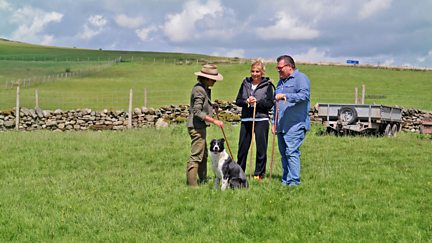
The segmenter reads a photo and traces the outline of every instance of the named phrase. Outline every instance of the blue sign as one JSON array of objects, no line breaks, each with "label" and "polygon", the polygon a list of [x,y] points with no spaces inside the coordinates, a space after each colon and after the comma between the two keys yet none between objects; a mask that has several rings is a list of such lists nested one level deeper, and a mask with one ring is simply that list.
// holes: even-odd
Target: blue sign
[{"label": "blue sign", "polygon": [[357,60],[347,60],[346,63],[349,64],[359,64],[359,61]]}]

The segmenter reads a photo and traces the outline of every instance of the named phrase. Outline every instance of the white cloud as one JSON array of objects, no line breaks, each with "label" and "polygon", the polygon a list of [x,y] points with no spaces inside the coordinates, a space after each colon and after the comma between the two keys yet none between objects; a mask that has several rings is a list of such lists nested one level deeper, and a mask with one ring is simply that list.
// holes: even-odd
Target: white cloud
[{"label": "white cloud", "polygon": [[417,57],[417,60],[420,64],[421,63],[425,62],[426,58],[427,57],[423,56],[421,57]]},{"label": "white cloud", "polygon": [[432,50],[430,50],[425,56],[417,57],[417,61],[420,63],[423,63],[428,60],[432,60]]},{"label": "white cloud", "polygon": [[390,7],[392,0],[369,0],[361,9],[359,15],[360,18],[364,19],[376,14]]},{"label": "white cloud", "polygon": [[123,14],[122,14],[115,16],[115,21],[118,26],[126,28],[134,29],[138,28],[142,26],[144,22],[144,18],[140,17],[129,17]]},{"label": "white cloud", "polygon": [[[33,43],[66,46],[79,46],[89,48],[191,52],[209,54],[215,52],[222,56],[233,56],[274,58],[286,51],[300,61],[334,62],[344,63],[348,59],[356,59],[364,63],[401,65],[406,62],[415,65],[432,67],[432,57],[430,44],[432,33],[428,25],[431,19],[428,10],[432,9],[432,0],[422,2],[414,5],[408,1],[382,0],[364,0],[354,1],[332,0],[277,0],[265,1],[253,0],[245,4],[239,1],[219,0],[176,0],[164,1],[148,0],[144,1],[132,0],[121,1],[109,0],[102,0],[102,7],[95,5],[93,1],[63,1],[59,4],[38,0],[0,0],[0,34],[2,38]],[[289,45],[281,46],[282,42]]]},{"label": "white cloud", "polygon": [[318,62],[327,59],[327,51],[325,50],[318,50],[318,48],[314,47],[310,49],[305,53],[302,53],[294,55],[293,58],[295,58],[296,61],[311,62]]},{"label": "white cloud", "polygon": [[[13,39],[17,40],[28,41],[39,43],[43,42],[43,35],[41,38],[40,33],[44,31],[45,27],[49,24],[55,22],[62,22],[63,14],[56,12],[48,12],[28,6],[26,6],[15,11],[11,18],[11,21],[18,24],[18,28],[14,31],[12,35]],[[54,36],[51,36],[51,40],[53,40]]]},{"label": "white cloud", "polygon": [[137,35],[142,41],[146,41],[149,40],[149,34],[152,32],[157,30],[157,28],[152,26],[151,27],[138,29],[135,31]]},{"label": "white cloud", "polygon": [[82,39],[90,39],[98,35],[102,32],[104,28],[107,23],[107,21],[103,16],[99,15],[89,16],[87,23],[85,23],[83,27],[84,31],[80,33],[79,32],[78,37]]},{"label": "white cloud", "polygon": [[219,0],[208,0],[206,4],[202,4],[197,0],[192,0],[185,4],[182,12],[177,14],[171,14],[167,15],[163,30],[165,34],[171,41],[176,42],[180,42],[188,40],[192,38],[199,38],[199,34],[204,36],[207,34],[213,35],[216,30],[211,28],[211,27],[208,23],[202,28],[202,32],[198,33],[196,25],[198,21],[202,20],[209,17],[215,17],[223,15],[223,9],[221,4]]},{"label": "white cloud", "polygon": [[101,32],[101,30],[97,30],[93,29],[92,28],[88,26],[88,24],[83,25],[84,31],[79,34],[78,36],[83,39],[90,39],[97,35]]},{"label": "white cloud", "polygon": [[0,10],[11,10],[10,4],[5,0],[0,0]]},{"label": "white cloud", "polygon": [[266,27],[261,27],[257,28],[256,33],[260,38],[265,40],[280,39],[298,40],[311,39],[317,38],[320,34],[318,30],[313,29],[303,24],[297,19],[284,12],[276,12],[276,22],[274,25]]},{"label": "white cloud", "polygon": [[54,36],[52,35],[44,35],[42,38],[41,44],[44,45],[53,45],[54,40]]},{"label": "white cloud", "polygon": [[231,50],[222,50],[214,52],[210,55],[216,56],[233,57],[238,57],[243,58],[245,55],[245,50],[243,49],[233,49]]},{"label": "white cloud", "polygon": [[392,66],[395,62],[394,58],[390,58],[385,60],[384,61],[382,64],[382,65],[387,66]]},{"label": "white cloud", "polygon": [[301,1],[297,1],[293,4],[280,5],[280,3],[276,2],[278,11],[285,14],[289,13],[293,16],[299,17],[306,22],[315,23],[320,20],[323,16],[325,17],[330,14],[334,15],[339,8],[338,3],[334,2],[330,3],[322,0],[321,1],[311,0],[303,0]]},{"label": "white cloud", "polygon": [[99,28],[103,28],[107,23],[107,21],[103,16],[99,15],[93,15],[95,16],[90,16],[88,20],[89,23],[93,26]]}]

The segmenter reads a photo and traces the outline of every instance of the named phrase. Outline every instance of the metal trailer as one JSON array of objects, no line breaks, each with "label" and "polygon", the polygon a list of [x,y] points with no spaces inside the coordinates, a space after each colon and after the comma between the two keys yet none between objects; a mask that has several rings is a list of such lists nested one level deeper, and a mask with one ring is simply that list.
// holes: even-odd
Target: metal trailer
[{"label": "metal trailer", "polygon": [[342,134],[356,133],[363,134],[369,134],[391,136],[395,136],[401,130],[402,113],[402,109],[398,107],[393,107],[381,105],[353,104],[332,104],[318,103],[315,107],[319,117],[329,133]]}]

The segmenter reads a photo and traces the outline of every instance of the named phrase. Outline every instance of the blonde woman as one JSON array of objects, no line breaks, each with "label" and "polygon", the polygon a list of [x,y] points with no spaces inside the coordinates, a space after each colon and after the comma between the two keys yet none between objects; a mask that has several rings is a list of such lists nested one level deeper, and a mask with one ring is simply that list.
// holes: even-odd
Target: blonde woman
[{"label": "blonde woman", "polygon": [[261,180],[265,177],[267,157],[267,152],[269,125],[269,112],[273,106],[273,91],[274,87],[269,78],[264,76],[265,74],[265,64],[260,60],[256,60],[251,64],[250,75],[251,76],[244,79],[240,87],[236,100],[236,105],[242,107],[241,118],[241,124],[238,148],[237,162],[245,172],[246,168],[246,161],[252,138],[252,130],[254,105],[256,104],[255,124],[254,133],[256,144],[256,164],[254,174],[254,179]]}]

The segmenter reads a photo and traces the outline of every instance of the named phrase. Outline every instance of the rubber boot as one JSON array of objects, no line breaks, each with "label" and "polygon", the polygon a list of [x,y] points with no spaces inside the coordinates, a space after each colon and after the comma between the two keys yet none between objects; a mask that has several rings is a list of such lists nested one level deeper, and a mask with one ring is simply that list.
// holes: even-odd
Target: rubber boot
[{"label": "rubber boot", "polygon": [[203,184],[207,183],[208,178],[207,177],[207,163],[203,162],[199,163],[198,164],[198,170],[199,184]]},{"label": "rubber boot", "polygon": [[186,173],[187,185],[194,187],[198,186],[197,179],[198,168],[196,164],[197,163],[189,162],[188,164]]}]

